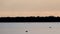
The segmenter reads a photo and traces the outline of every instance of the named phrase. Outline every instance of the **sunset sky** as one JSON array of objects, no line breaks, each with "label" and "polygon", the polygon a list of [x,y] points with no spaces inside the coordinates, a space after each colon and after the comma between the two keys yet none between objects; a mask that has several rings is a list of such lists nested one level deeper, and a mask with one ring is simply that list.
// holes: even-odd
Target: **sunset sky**
[{"label": "sunset sky", "polygon": [[[60,0],[0,0],[0,15],[2,16],[38,16],[36,15],[41,16],[46,16],[44,15],[49,16],[50,15],[59,16],[60,14],[59,15],[60,9]],[[32,13],[32,14],[31,15],[31,13]],[[7,15],[7,14],[8,14],[9,15]]]}]

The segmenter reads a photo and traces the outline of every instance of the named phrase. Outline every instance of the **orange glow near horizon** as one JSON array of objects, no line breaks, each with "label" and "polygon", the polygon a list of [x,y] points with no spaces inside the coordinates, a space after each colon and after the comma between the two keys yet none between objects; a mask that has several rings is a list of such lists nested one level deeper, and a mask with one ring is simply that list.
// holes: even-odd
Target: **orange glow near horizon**
[{"label": "orange glow near horizon", "polygon": [[0,16],[60,16],[60,0],[0,0]]}]

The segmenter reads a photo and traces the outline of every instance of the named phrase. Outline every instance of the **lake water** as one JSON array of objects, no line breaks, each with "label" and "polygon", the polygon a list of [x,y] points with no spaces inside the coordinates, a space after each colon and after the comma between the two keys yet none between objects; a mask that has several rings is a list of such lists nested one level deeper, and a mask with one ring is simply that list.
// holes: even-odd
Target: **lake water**
[{"label": "lake water", "polygon": [[[43,23],[42,22],[38,23],[40,22],[36,23],[38,22],[32,23],[27,23],[29,22],[21,23],[22,22],[18,23],[14,22],[16,23],[0,23],[0,34],[60,34],[60,23],[58,22],[59,23],[55,22],[56,23],[51,22],[45,23],[47,22]],[[27,32],[26,33],[26,31],[27,31]]]}]

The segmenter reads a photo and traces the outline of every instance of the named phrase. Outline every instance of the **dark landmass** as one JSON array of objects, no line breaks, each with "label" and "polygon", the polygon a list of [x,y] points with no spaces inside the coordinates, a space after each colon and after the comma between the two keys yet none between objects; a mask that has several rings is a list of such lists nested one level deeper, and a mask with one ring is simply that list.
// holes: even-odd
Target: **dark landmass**
[{"label": "dark landmass", "polygon": [[41,17],[37,16],[37,17],[32,16],[30,17],[0,17],[0,22],[60,22],[60,17],[49,16],[47,17]]}]

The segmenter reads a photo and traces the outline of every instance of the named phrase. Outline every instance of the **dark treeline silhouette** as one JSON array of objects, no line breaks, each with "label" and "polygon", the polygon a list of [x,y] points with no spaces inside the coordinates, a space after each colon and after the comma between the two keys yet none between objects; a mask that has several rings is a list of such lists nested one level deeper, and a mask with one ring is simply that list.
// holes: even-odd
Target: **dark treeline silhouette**
[{"label": "dark treeline silhouette", "polygon": [[60,17],[49,16],[47,17],[41,17],[37,16],[37,17],[32,16],[30,17],[0,17],[0,22],[60,22]]}]

